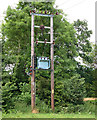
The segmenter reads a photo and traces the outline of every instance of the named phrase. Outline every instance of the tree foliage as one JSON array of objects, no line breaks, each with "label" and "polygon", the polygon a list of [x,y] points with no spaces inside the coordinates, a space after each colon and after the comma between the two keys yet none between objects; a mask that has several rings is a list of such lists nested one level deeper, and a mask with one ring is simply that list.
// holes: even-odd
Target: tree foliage
[{"label": "tree foliage", "polygon": [[95,82],[94,72],[94,68],[93,66],[95,53],[94,52],[94,48],[92,44],[91,44],[89,40],[90,40],[90,37],[92,33],[92,31],[88,29],[88,25],[86,20],[82,21],[78,19],[78,20],[74,22],[74,27],[76,31],[76,37],[78,40],[78,44],[77,42],[78,49],[77,49],[79,56],[83,62],[83,65],[79,63],[78,62],[77,71],[81,76],[81,77],[85,78],[85,82],[86,82],[85,84],[87,93],[87,97],[95,97],[95,89],[94,82],[95,84],[94,80]]},{"label": "tree foliage", "polygon": [[[15,98],[20,98],[23,96],[29,98],[30,90],[30,78],[26,73],[28,70],[31,62],[30,57],[31,51],[30,53],[31,47],[31,17],[29,12],[30,10],[35,8],[40,12],[41,10],[45,11],[47,9],[51,11],[52,12],[56,12],[58,11],[62,13],[58,16],[54,16],[54,37],[55,41],[54,58],[54,64],[55,72],[54,70],[55,78],[55,106],[56,106],[60,105],[65,106],[66,101],[67,103],[69,102],[75,104],[80,104],[80,100],[81,98],[81,101],[84,96],[85,90],[85,86],[83,86],[84,82],[85,82],[80,73],[76,70],[78,62],[74,59],[79,56],[83,58],[85,60],[89,62],[90,62],[90,60],[87,55],[87,51],[88,53],[91,51],[91,47],[89,42],[88,39],[90,37],[91,31],[88,31],[87,25],[86,22],[80,21],[75,22],[74,25],[69,23],[66,19],[66,17],[62,10],[57,10],[57,9],[53,7],[54,3],[46,2],[48,3],[41,3],[35,2],[30,3],[24,2],[19,2],[19,3],[15,9],[13,9],[9,6],[6,12],[5,23],[2,24],[2,59],[3,63],[2,67],[3,75],[2,74],[3,82],[3,88],[3,106],[7,109],[9,109],[12,104],[14,105]],[[50,105],[50,72],[48,71],[44,71],[42,72],[36,71],[35,77],[36,81],[36,93],[38,97],[40,100],[44,100],[46,104]],[[35,50],[36,56],[44,56],[49,57],[50,55],[50,46],[48,45],[38,44],[37,46],[35,43]],[[51,31],[45,29],[44,31],[44,35],[42,37],[41,32],[41,30],[36,28],[35,27],[35,32],[34,39],[39,38],[37,39],[42,40],[46,39],[50,42],[50,37],[47,33]],[[41,25],[50,26],[49,18],[44,19],[40,17],[35,17],[35,25]],[[29,101],[28,104],[31,104],[28,98],[27,100]]]}]

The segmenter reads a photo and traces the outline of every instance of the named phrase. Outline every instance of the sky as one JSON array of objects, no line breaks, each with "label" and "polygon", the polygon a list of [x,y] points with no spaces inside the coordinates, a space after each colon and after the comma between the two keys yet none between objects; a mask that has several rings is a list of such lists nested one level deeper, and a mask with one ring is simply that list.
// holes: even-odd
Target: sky
[{"label": "sky", "polygon": [[[64,13],[67,14],[67,17],[66,17],[69,22],[72,23],[72,22],[77,20],[78,19],[83,20],[87,20],[88,22],[88,26],[89,30],[92,30],[93,32],[93,33],[90,39],[90,42],[93,42],[94,44],[95,40],[95,3],[97,0],[56,0],[55,4],[57,5],[59,9],[63,9]],[[19,1],[20,0],[0,0],[0,21],[4,18],[4,14],[3,14],[6,10],[8,6],[9,5],[10,5],[14,8]]]}]

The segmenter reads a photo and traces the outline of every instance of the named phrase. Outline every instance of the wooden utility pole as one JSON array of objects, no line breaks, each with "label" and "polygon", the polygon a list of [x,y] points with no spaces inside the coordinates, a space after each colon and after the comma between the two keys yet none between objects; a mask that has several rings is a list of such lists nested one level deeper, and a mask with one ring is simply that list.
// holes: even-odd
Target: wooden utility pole
[{"label": "wooden utility pole", "polygon": [[34,16],[32,13],[31,20],[31,62],[32,70],[31,83],[31,104],[32,112],[34,110],[35,106],[35,81],[34,68]]},{"label": "wooden utility pole", "polygon": [[[53,111],[54,109],[54,44],[51,44],[51,71],[52,69],[51,74],[51,107]],[[50,17],[50,28],[51,26],[50,31],[51,32],[50,35],[51,33],[50,40],[51,38],[51,43],[53,43],[53,17],[54,16]]]},{"label": "wooden utility pole", "polygon": [[[39,26],[34,25],[34,17],[35,15],[38,16],[50,17],[50,27],[46,26],[44,26],[44,28],[49,29],[50,29],[50,42],[46,42],[46,45],[47,44],[51,44],[51,107],[53,111],[54,109],[54,47],[53,32],[53,17],[54,15],[43,14],[31,13],[30,12],[31,18],[31,64],[32,68],[31,83],[31,104],[32,112],[34,110],[35,106],[35,72],[34,74],[35,70],[39,70],[38,69],[34,69],[34,27],[39,28],[41,27]],[[44,41],[37,41],[37,43],[45,43]]]}]

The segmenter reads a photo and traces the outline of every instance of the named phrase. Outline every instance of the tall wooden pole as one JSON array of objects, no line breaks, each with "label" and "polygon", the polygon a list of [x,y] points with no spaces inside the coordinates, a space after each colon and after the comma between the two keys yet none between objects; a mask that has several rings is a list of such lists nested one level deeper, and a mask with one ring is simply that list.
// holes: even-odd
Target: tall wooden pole
[{"label": "tall wooden pole", "polygon": [[34,110],[35,106],[35,81],[34,68],[34,15],[32,15],[31,18],[31,64],[33,71],[32,69],[31,83],[31,104],[32,112]]},{"label": "tall wooden pole", "polygon": [[[51,44],[51,71],[52,69],[51,74],[51,107],[53,111],[54,109],[54,44]],[[51,43],[53,43],[53,17],[54,16],[50,17],[50,28],[51,26],[50,31],[51,32],[50,35],[51,33],[50,40],[51,38]]]}]

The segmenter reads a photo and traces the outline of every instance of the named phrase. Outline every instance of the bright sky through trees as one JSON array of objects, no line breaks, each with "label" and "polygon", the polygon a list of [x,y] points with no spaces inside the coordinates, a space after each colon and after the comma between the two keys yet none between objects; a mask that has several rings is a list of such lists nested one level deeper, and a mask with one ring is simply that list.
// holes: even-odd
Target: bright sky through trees
[{"label": "bright sky through trees", "polygon": [[[56,0],[56,3],[54,3],[60,7],[57,8],[63,9],[63,11],[67,14],[67,18],[69,22],[73,22],[74,20],[76,21],[77,19],[84,20],[84,19],[88,21],[88,25],[89,29],[91,29],[93,31],[93,35],[91,37],[91,41],[94,42],[95,42],[95,4],[96,0]],[[16,4],[16,2],[17,4],[19,0],[2,0],[0,4],[0,21],[3,19],[4,15],[2,13],[7,9],[8,5],[11,5],[13,8]]]}]

